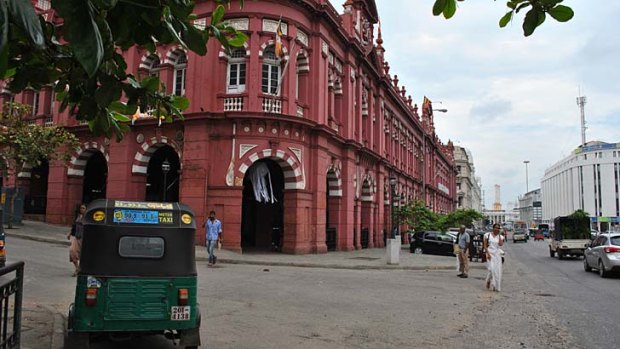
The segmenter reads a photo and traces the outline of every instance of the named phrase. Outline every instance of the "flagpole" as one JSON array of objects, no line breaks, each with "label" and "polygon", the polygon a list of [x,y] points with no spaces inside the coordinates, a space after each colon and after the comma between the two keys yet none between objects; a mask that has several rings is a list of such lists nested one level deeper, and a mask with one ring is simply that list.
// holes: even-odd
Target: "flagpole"
[{"label": "flagpole", "polygon": [[286,59],[285,65],[283,69],[283,71],[279,78],[278,85],[276,93],[276,96],[279,96],[281,89],[281,85],[285,74],[286,74],[291,58],[292,55],[293,57],[293,50],[295,46],[296,43],[294,39],[291,45],[291,48],[288,61]]}]

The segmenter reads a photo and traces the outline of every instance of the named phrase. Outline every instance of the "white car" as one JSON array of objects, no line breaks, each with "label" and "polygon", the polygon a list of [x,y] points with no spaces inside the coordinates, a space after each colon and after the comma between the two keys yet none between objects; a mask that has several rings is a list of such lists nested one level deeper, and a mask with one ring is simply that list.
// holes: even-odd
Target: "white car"
[{"label": "white car", "polygon": [[596,239],[591,242],[586,248],[584,255],[584,271],[590,271],[593,269],[597,269],[601,277],[607,277],[612,272],[620,272],[620,233],[604,233],[598,235]]}]

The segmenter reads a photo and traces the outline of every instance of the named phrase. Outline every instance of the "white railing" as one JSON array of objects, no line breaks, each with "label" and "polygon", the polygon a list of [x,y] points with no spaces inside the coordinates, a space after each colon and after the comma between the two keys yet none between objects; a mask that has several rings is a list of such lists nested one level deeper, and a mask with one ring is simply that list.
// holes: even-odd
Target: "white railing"
[{"label": "white railing", "polygon": [[242,111],[243,109],[244,100],[243,97],[229,97],[224,99],[224,111]]},{"label": "white railing", "polygon": [[263,112],[280,114],[282,109],[281,102],[282,101],[271,98],[263,98],[262,104]]}]

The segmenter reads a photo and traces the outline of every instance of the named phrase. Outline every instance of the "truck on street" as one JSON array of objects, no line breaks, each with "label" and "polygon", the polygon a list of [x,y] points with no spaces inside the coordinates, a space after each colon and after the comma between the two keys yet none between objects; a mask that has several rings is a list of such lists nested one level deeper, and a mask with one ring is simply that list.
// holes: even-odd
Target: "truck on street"
[{"label": "truck on street", "polygon": [[590,219],[583,211],[579,210],[569,216],[562,216],[554,218],[554,229],[551,234],[551,238],[549,248],[550,257],[557,255],[559,259],[564,259],[564,257],[571,256],[579,257],[584,256],[585,247],[590,241]]}]

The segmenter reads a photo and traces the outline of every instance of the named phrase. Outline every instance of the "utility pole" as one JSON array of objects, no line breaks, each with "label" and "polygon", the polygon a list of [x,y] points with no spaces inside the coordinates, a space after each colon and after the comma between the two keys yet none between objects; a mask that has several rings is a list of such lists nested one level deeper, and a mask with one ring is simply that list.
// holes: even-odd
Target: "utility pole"
[{"label": "utility pole", "polygon": [[585,111],[585,105],[587,101],[586,97],[584,96],[580,96],[576,98],[577,104],[580,108],[581,118],[581,128],[582,146],[585,146],[586,142],[586,132]]}]

